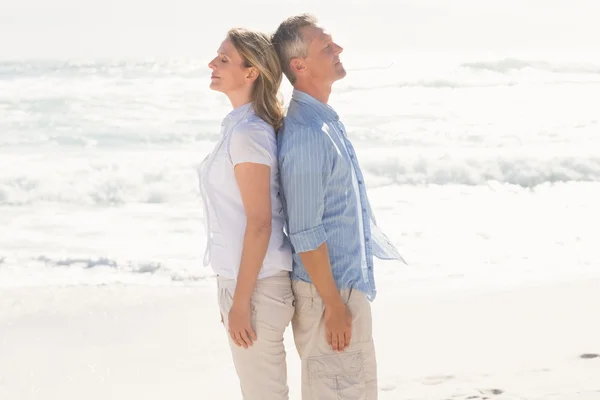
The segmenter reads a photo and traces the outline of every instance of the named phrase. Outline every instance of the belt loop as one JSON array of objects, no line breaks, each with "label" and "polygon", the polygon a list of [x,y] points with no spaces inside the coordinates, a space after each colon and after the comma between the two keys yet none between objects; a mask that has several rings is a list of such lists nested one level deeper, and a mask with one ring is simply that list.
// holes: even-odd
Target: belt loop
[{"label": "belt loop", "polygon": [[350,301],[353,290],[353,287],[351,287],[348,292],[348,297],[346,302],[346,306]]}]

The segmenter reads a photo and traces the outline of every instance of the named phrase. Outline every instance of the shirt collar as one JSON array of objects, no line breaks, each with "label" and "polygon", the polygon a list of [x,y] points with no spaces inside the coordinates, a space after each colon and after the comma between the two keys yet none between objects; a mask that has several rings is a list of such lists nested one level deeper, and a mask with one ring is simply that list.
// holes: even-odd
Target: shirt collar
[{"label": "shirt collar", "polygon": [[231,124],[236,124],[245,118],[249,113],[253,111],[252,103],[249,102],[231,111],[227,115],[223,120],[221,125],[223,126]]},{"label": "shirt collar", "polygon": [[292,99],[296,101],[310,106],[328,119],[339,120],[339,116],[332,107],[318,100],[312,96],[306,93],[296,89],[294,89],[292,95]]}]

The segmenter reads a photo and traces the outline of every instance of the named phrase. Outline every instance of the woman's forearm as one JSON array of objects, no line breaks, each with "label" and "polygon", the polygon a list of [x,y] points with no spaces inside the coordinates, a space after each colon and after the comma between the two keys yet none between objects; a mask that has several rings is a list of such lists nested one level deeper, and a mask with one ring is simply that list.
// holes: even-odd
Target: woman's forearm
[{"label": "woman's forearm", "polygon": [[234,303],[245,304],[249,303],[256,284],[257,279],[263,263],[267,250],[271,234],[271,223],[270,218],[268,220],[258,221],[247,221],[243,244],[242,256],[233,301]]}]

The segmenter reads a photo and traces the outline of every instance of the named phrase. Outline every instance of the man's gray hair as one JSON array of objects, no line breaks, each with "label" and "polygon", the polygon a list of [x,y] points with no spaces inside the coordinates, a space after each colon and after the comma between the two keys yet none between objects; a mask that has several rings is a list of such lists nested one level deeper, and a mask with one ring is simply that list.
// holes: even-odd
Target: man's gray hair
[{"label": "man's gray hair", "polygon": [[282,70],[292,85],[296,82],[296,77],[291,69],[290,64],[292,58],[303,58],[308,56],[308,44],[303,37],[301,33],[301,29],[307,26],[316,26],[318,22],[315,16],[311,14],[306,13],[296,16],[290,17],[281,23],[272,38],[273,45],[278,55],[281,64]]}]

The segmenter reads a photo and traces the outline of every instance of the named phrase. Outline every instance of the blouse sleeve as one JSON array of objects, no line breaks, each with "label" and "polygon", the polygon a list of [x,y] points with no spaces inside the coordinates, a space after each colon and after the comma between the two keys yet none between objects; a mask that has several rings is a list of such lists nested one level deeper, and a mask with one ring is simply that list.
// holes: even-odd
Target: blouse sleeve
[{"label": "blouse sleeve", "polygon": [[248,162],[260,164],[271,165],[276,158],[276,149],[274,133],[266,128],[268,127],[255,123],[241,123],[232,131],[229,147],[229,152],[230,158],[234,166],[238,164]]}]

